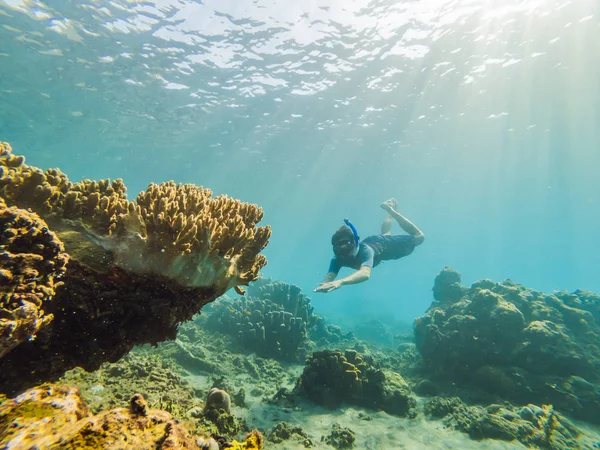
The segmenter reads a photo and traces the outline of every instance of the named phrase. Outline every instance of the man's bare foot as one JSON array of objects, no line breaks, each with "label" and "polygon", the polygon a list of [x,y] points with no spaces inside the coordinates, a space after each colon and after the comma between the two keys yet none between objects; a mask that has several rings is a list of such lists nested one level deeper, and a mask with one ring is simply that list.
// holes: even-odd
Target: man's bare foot
[{"label": "man's bare foot", "polygon": [[398,204],[395,198],[389,198],[391,199],[387,200],[381,204],[381,208],[382,208],[387,211],[394,210],[397,208]]}]

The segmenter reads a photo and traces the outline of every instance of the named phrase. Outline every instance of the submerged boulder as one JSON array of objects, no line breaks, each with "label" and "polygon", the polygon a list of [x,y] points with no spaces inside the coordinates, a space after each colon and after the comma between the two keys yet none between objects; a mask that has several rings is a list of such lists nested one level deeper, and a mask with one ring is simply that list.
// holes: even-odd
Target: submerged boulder
[{"label": "submerged boulder", "polygon": [[516,284],[509,280],[499,283],[488,280],[477,281],[469,288],[457,288],[461,275],[446,267],[435,280],[436,299],[424,315],[415,320],[414,327],[416,344],[431,377],[464,384],[473,384],[489,392],[511,400],[541,402],[551,401],[563,410],[589,420],[600,421],[600,415],[590,416],[590,412],[600,411],[600,390],[587,389],[586,403],[572,402],[572,386],[565,385],[565,381],[574,377],[592,385],[600,384],[600,325],[594,316],[596,297],[586,294],[581,300],[577,294],[546,295]]}]

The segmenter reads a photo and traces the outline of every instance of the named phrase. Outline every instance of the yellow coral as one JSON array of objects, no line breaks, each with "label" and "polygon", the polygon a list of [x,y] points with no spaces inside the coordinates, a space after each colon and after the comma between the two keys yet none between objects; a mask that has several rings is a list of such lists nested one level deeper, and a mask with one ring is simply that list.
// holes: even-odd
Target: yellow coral
[{"label": "yellow coral", "polygon": [[251,433],[246,436],[245,442],[241,443],[234,440],[228,448],[232,450],[262,450],[264,445],[264,439],[261,433],[257,430],[253,430]]},{"label": "yellow coral", "polygon": [[[3,256],[0,261],[0,358],[22,342],[34,338],[36,332],[52,320],[52,315],[44,312],[44,302],[51,300],[55,293],[55,289],[62,284],[57,279],[64,273],[68,258],[62,243],[47,227],[46,223],[33,213],[13,207],[7,207],[5,202],[0,197],[0,245],[3,251]],[[0,154],[5,150],[0,147]]]},{"label": "yellow coral", "polygon": [[189,184],[178,184],[171,182],[152,184],[133,201],[127,201],[125,185],[122,180],[96,182],[88,180],[72,184],[58,169],[44,171],[26,165],[23,157],[13,155],[9,144],[0,143],[0,195],[10,203],[23,208],[30,208],[53,226],[78,230],[94,242],[113,252],[118,266],[140,273],[160,274],[174,279],[183,286],[190,287],[207,286],[220,292],[257,280],[259,271],[267,262],[261,252],[267,244],[271,233],[270,226],[256,227],[264,212],[257,205],[245,203],[223,196],[212,198],[211,190]]}]

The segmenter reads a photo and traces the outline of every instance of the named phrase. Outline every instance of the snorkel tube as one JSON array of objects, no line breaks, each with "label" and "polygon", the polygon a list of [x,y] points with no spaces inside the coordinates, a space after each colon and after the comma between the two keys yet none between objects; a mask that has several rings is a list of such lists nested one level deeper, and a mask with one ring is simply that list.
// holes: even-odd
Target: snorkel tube
[{"label": "snorkel tube", "polygon": [[346,218],[345,220],[344,218],[344,223],[350,228],[353,233],[356,247],[358,247],[359,241],[359,236],[357,231],[353,224]]}]

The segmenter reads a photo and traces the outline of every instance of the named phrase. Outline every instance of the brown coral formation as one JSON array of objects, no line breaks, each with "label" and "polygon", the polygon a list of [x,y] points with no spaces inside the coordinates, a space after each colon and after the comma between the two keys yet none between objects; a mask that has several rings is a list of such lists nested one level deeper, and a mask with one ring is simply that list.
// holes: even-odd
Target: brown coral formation
[{"label": "brown coral formation", "polygon": [[486,279],[477,281],[469,288],[460,285],[460,274],[446,267],[436,278],[434,289],[435,301],[424,315],[415,320],[415,342],[424,362],[428,377],[442,383],[453,382],[463,386],[474,387],[507,400],[554,404],[559,410],[585,420],[600,424],[600,324],[594,315],[598,308],[598,298],[585,292],[546,294],[525,287],[508,280],[498,283]]},{"label": "brown coral formation", "polygon": [[[256,279],[266,260],[260,253],[270,238],[270,227],[256,227],[263,215],[261,208],[222,196],[213,199],[211,191],[200,187],[172,183],[153,184],[134,201],[127,201],[125,186],[121,180],[85,181],[72,183],[57,169],[44,171],[26,165],[23,157],[13,155],[9,144],[0,144],[0,197],[10,208],[28,208],[31,225],[23,226],[43,229],[54,239],[62,241],[70,257],[69,266],[52,302],[44,302],[43,314],[38,304],[34,326],[24,327],[24,338],[12,339],[20,345],[0,359],[0,385],[5,393],[13,393],[44,381],[54,380],[69,369],[78,366],[95,371],[104,361],[115,362],[138,344],[154,344],[175,337],[178,325],[198,313],[203,306],[225,293],[230,288],[245,285]],[[58,274],[63,269],[54,259],[57,255],[44,250],[40,264],[49,274],[53,263]],[[10,327],[15,313],[3,313],[0,324]],[[39,285],[52,281],[39,269],[35,277]],[[40,238],[35,234],[26,236],[33,248],[38,248]],[[35,341],[23,341],[38,329]],[[10,265],[18,263],[5,253]],[[19,286],[28,280],[15,280]],[[40,329],[53,316],[52,323]],[[16,332],[3,330],[3,336]]]},{"label": "brown coral formation", "polygon": [[8,207],[0,197],[0,358],[19,344],[34,337],[36,332],[51,321],[54,316],[45,312],[46,303],[54,297],[56,288],[62,284],[58,279],[63,275],[68,261],[62,242],[48,228],[45,222],[33,213],[13,207]]},{"label": "brown coral formation", "polygon": [[373,360],[353,350],[347,350],[343,352],[335,350],[326,350],[313,353],[307,361],[301,377],[297,381],[294,392],[307,398],[316,403],[332,409],[338,408],[343,403],[386,411],[387,413],[403,417],[414,417],[415,413],[416,402],[407,383],[399,374],[379,369]]}]

